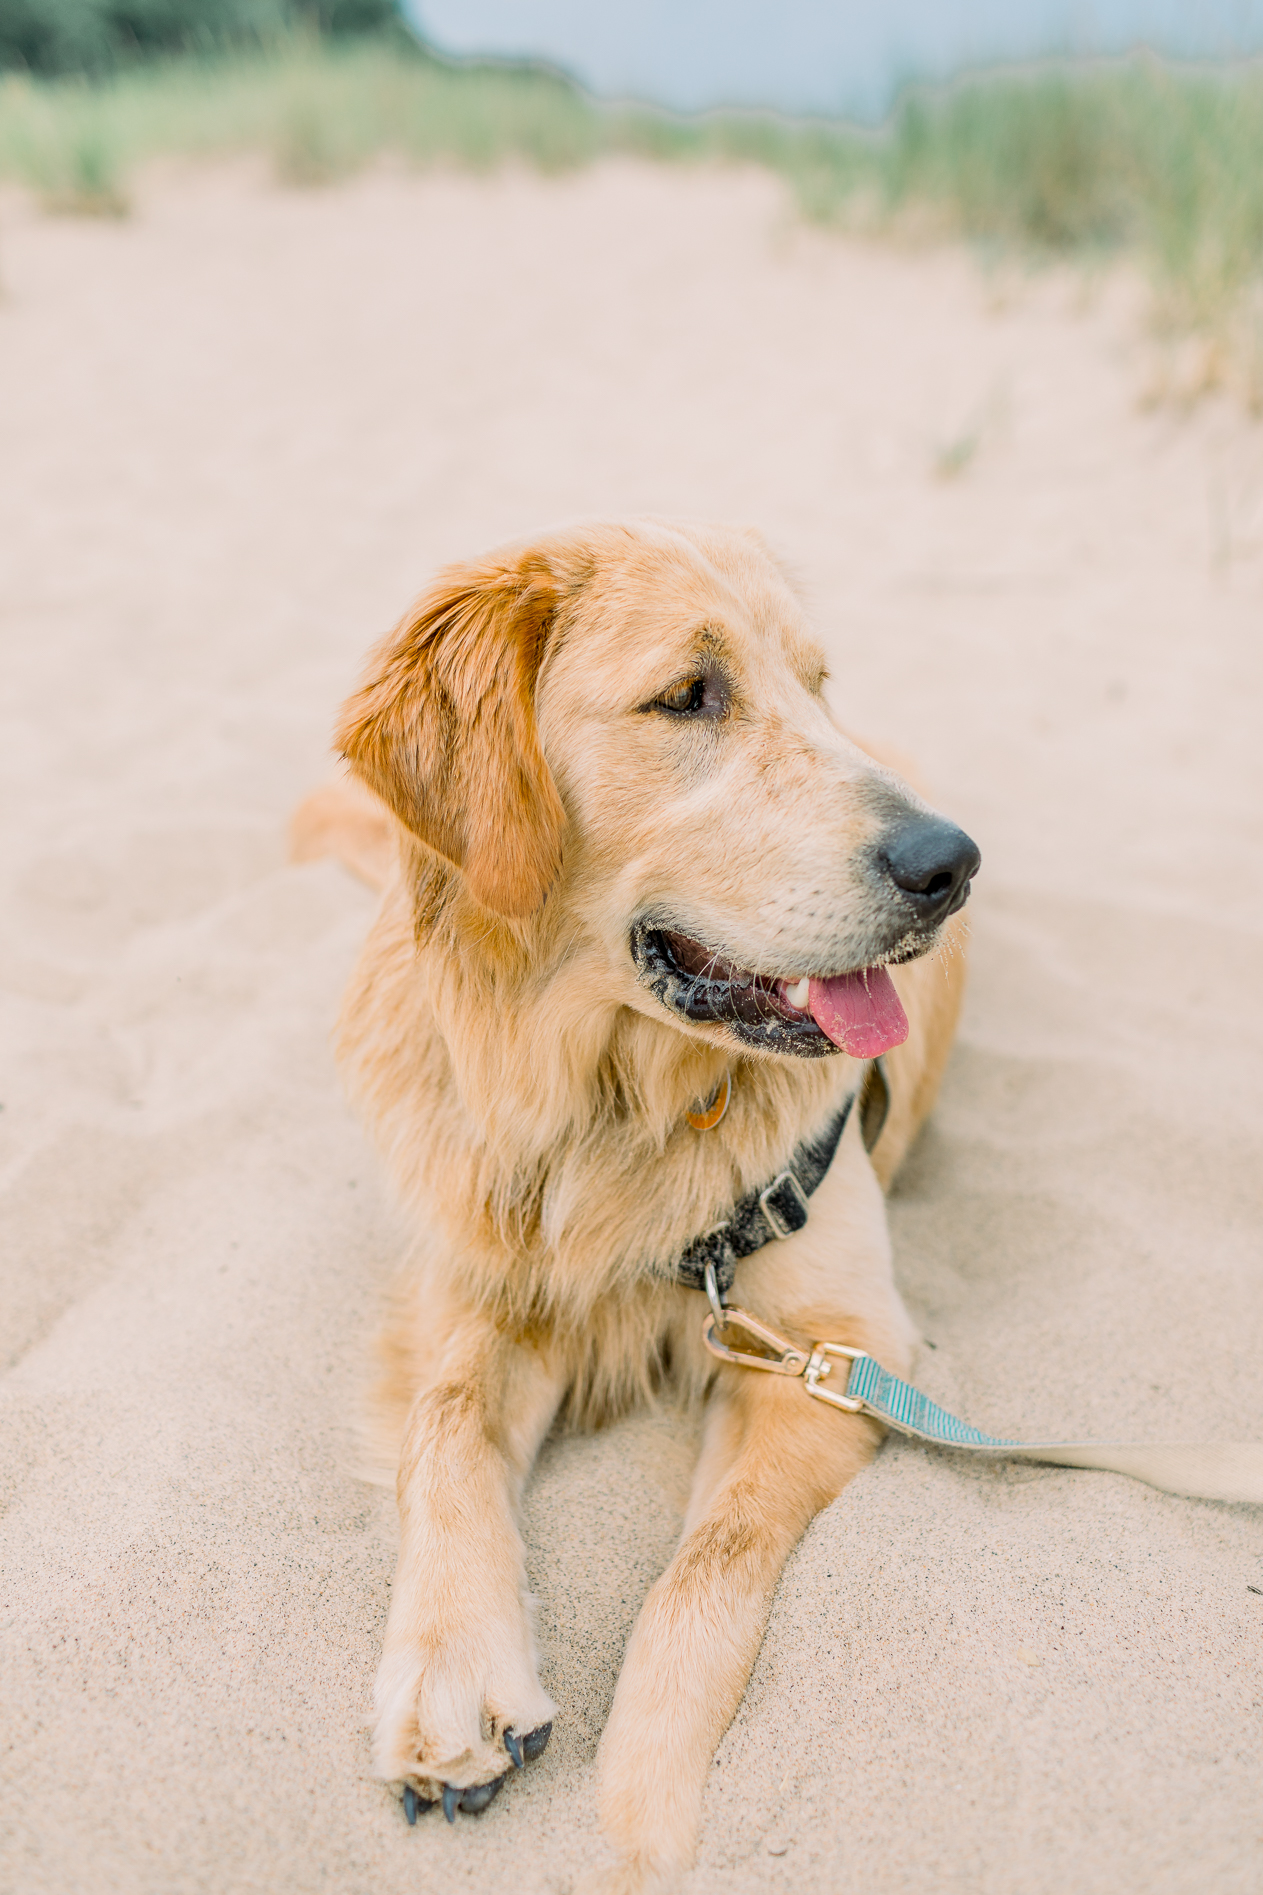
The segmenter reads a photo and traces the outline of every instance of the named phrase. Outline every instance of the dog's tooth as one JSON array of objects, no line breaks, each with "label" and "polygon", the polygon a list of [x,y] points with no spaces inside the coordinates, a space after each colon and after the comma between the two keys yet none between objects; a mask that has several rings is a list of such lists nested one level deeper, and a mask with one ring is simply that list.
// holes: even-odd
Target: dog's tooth
[{"label": "dog's tooth", "polygon": [[792,985],[785,983],[785,997],[789,1005],[800,1011],[806,1010],[809,1001],[810,983],[809,977],[803,977]]},{"label": "dog's tooth", "polygon": [[444,1816],[449,1824],[454,1824],[457,1810],[462,1792],[458,1787],[445,1783],[442,1793],[442,1804]]}]

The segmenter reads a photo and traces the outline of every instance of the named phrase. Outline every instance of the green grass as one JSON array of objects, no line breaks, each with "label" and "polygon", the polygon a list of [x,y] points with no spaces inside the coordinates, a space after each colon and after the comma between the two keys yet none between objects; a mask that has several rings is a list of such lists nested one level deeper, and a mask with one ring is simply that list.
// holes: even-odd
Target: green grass
[{"label": "green grass", "polygon": [[282,179],[308,185],[343,176],[385,151],[421,166],[443,162],[484,170],[514,160],[556,172],[620,150],[667,162],[753,162],[784,176],[804,218],[826,225],[958,235],[1007,255],[1098,258],[1129,251],[1151,270],[1160,315],[1173,330],[1201,333],[1245,374],[1255,402],[1263,400],[1263,65],[1217,70],[1173,67],[1150,60],[979,75],[940,92],[909,92],[880,131],[758,114],[717,114],[687,120],[643,109],[602,109],[557,76],[539,70],[450,67],[430,58],[401,32],[340,42],[293,35],[252,54],[141,63],[100,81],[0,79],[0,176],[27,183],[54,209],[120,213],[135,169],[153,157],[267,151]]},{"label": "green grass", "polygon": [[[380,153],[391,151],[421,165],[444,160],[485,169],[514,156],[545,169],[581,163],[601,148],[602,120],[584,98],[558,78],[512,71],[454,71],[430,60],[403,40],[382,36],[339,43],[295,35],[257,53],[144,62],[104,80],[41,80],[10,74],[0,80],[0,177],[17,180],[64,207],[71,201],[85,145],[120,198],[139,165],[159,156],[219,156],[258,150],[270,153],[282,178],[299,183],[322,182],[352,172]],[[82,208],[96,208],[90,191]]]}]

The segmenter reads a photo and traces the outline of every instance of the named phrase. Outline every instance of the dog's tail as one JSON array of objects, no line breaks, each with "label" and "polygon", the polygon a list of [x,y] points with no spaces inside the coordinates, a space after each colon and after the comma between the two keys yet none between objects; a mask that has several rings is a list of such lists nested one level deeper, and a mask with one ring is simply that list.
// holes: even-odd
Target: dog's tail
[{"label": "dog's tail", "polygon": [[289,829],[289,859],[299,864],[331,855],[373,890],[381,891],[389,878],[397,857],[396,822],[381,802],[350,777],[327,783],[307,797],[294,812]]}]

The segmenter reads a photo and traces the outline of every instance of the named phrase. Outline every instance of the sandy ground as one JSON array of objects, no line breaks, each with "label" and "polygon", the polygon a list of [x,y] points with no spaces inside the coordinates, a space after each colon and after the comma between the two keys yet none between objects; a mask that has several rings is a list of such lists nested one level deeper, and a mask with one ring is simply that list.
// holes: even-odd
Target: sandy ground
[{"label": "sandy ground", "polygon": [[[565,181],[372,178],[310,196],[276,191],[248,170],[155,180],[126,225],[46,221],[10,200],[0,221],[0,448],[4,834],[0,1484],[0,1886],[21,1895],[560,1890],[603,1851],[592,1809],[592,1755],[629,1625],[677,1530],[693,1442],[670,1415],[548,1445],[526,1509],[546,1682],[562,1707],[552,1749],[480,1820],[406,1828],[390,1792],[368,1778],[364,1720],[394,1551],[391,1497],[357,1480],[353,1416],[380,1297],[403,1240],[373,1157],[342,1104],[327,1037],[372,899],[331,865],[285,865],[287,811],[327,771],[327,731],[363,652],[438,562],[581,512],[676,511],[758,522],[804,576],[833,659],[835,705],[854,726],[910,746],[984,850],[968,1014],[940,1108],[891,1205],[899,1275],[927,1345],[921,1383],[984,1428],[1046,1436],[1257,1438],[1263,1429],[1262,1167],[1263,433],[1226,408],[1148,410],[1135,293],[1054,279],[990,284],[964,256],[902,254],[798,232],[768,179],[616,166]],[[973,1466],[894,1442],[809,1533],[788,1567],[746,1701],[719,1749],[691,1895],[798,1889],[1049,1895],[1263,1890],[1260,1511],[1170,1498],[1115,1476]]]}]

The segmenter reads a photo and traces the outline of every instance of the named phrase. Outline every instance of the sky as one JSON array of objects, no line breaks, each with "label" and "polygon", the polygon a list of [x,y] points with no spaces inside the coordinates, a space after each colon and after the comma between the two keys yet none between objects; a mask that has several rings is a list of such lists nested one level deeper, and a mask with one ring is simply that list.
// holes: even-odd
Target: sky
[{"label": "sky", "polygon": [[685,111],[717,105],[761,105],[797,112],[879,117],[902,81],[945,77],[969,65],[1062,52],[1116,53],[1140,43],[1177,55],[1219,57],[1241,51],[1263,51],[1263,0],[404,0],[429,41],[448,53],[536,57],[560,66],[601,96],[644,99]]}]

